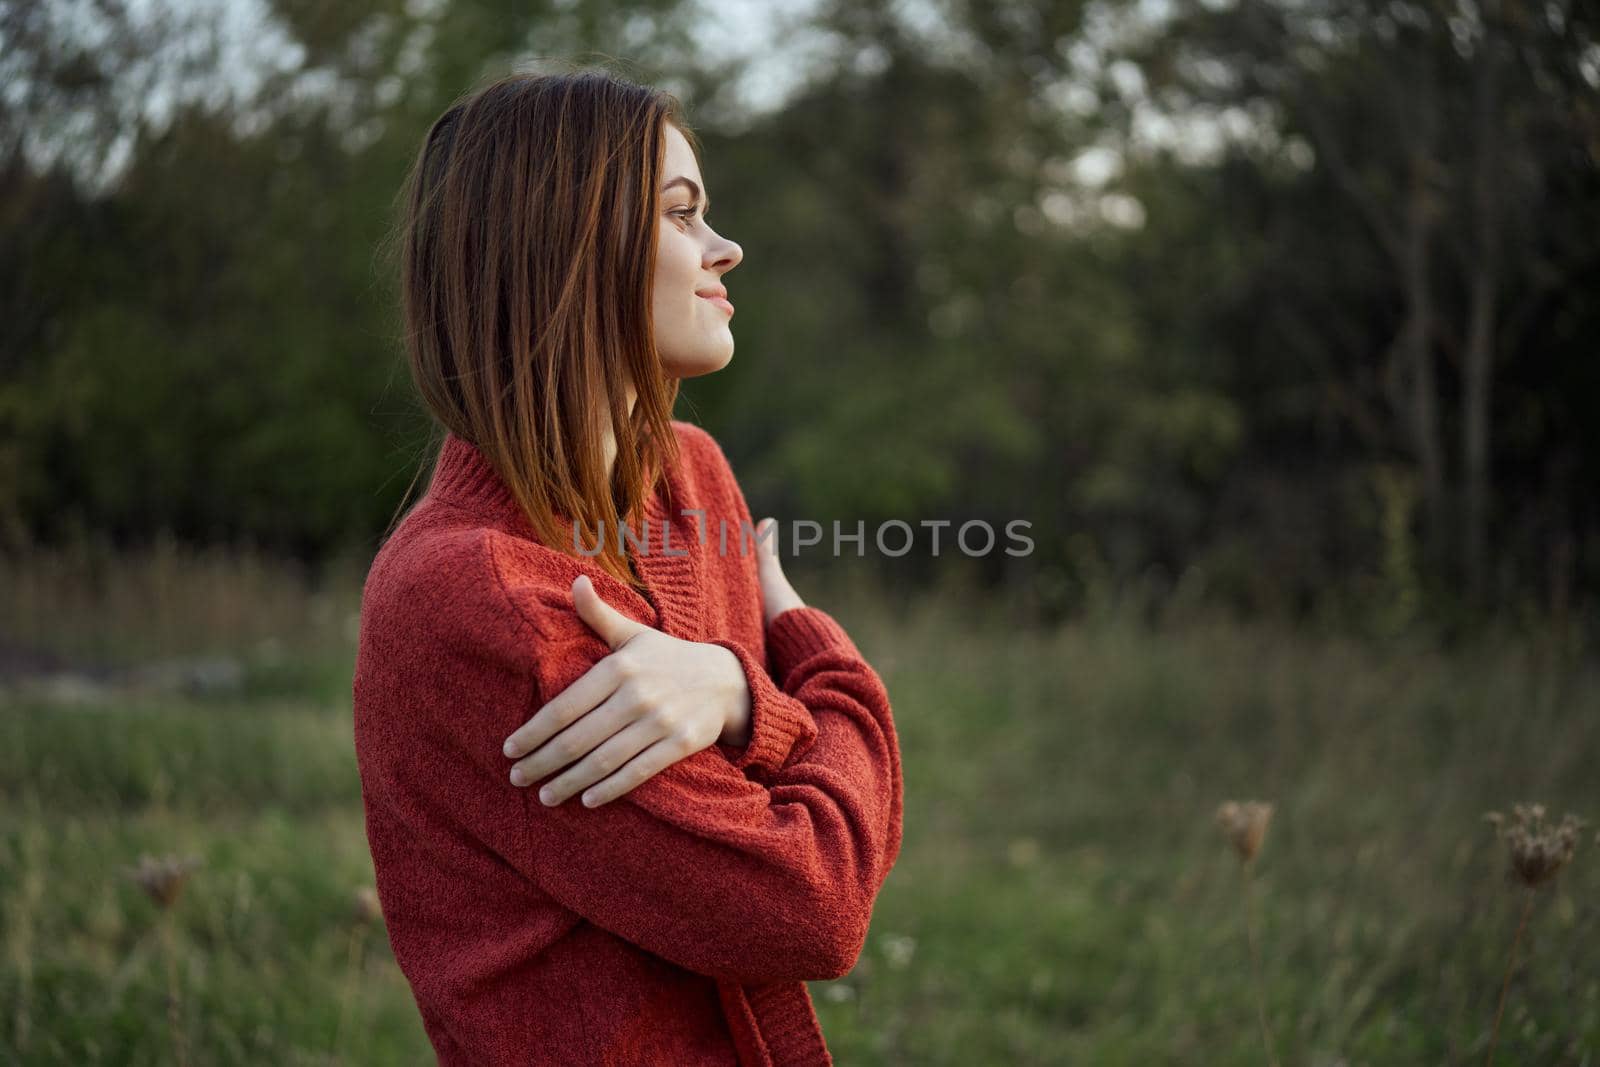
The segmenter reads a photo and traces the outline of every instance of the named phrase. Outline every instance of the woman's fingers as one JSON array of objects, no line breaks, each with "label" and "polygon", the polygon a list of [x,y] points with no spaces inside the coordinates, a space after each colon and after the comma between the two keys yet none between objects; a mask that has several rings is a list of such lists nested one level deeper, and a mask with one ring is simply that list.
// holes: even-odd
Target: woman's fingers
[{"label": "woman's fingers", "polygon": [[617,733],[631,718],[613,697],[606,700],[516,762],[511,769],[511,780],[514,785],[523,786],[532,784],[590,754],[608,738]]},{"label": "woman's fingers", "polygon": [[774,526],[775,520],[770,517],[764,517],[755,526],[756,543],[758,551],[758,563],[764,565],[769,561],[775,564],[778,563],[776,533],[768,536],[767,532]]},{"label": "woman's fingers", "polygon": [[[673,763],[709,746],[726,731],[740,699],[749,700],[741,668],[726,649],[684,641],[630,620],[602,601],[585,576],[573,584],[574,605],[585,620],[614,650],[536,712],[503,742],[503,754],[516,761],[509,774],[514,786],[529,786],[556,772],[564,772],[541,789],[541,801],[554,805],[591,786],[591,798],[602,804],[621,795]],[[779,596],[798,603],[791,590]],[[737,676],[739,687],[730,684],[729,674]]]},{"label": "woman's fingers", "polygon": [[[528,721],[505,739],[502,752],[512,760],[539,749],[551,738],[584,717],[619,689],[627,671],[614,656],[615,650],[649,628],[628,618],[602,600],[587,576],[579,575],[571,589],[576,611],[613,649],[613,654],[602,659],[554,698],[541,707]],[[536,776],[524,776],[524,781],[536,780]]]},{"label": "woman's fingers", "polygon": [[775,520],[767,516],[756,525],[757,543],[758,578],[761,588],[765,620],[769,622],[784,611],[791,608],[804,606],[804,602],[795,591],[783,572],[780,558],[777,551],[776,537],[763,538],[763,534],[775,524]]},{"label": "woman's fingers", "polygon": [[540,748],[550,739],[580,719],[607,699],[620,687],[622,679],[617,663],[609,655],[595,664],[583,675],[537,711],[526,723],[511,734],[503,744],[503,753],[510,758],[517,758]]},{"label": "woman's fingers", "polygon": [[597,807],[630,791],[684,756],[679,739],[671,735],[663,736],[646,720],[638,720],[613,736],[578,763],[539,790],[541,802],[549,806],[557,805],[578,792],[584,791],[583,802],[587,807]]}]

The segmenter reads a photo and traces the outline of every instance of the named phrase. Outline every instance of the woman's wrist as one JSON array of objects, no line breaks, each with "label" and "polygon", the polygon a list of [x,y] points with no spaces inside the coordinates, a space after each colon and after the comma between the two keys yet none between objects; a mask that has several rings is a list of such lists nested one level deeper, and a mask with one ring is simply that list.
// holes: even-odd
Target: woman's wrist
[{"label": "woman's wrist", "polygon": [[768,589],[763,591],[763,600],[765,623],[769,624],[785,611],[806,606],[802,598],[790,587],[785,586],[775,589]]},{"label": "woman's wrist", "polygon": [[734,653],[720,645],[712,645],[722,653],[728,682],[727,712],[724,719],[724,727],[718,739],[720,743],[740,748],[749,743],[750,737],[752,697],[742,663]]}]

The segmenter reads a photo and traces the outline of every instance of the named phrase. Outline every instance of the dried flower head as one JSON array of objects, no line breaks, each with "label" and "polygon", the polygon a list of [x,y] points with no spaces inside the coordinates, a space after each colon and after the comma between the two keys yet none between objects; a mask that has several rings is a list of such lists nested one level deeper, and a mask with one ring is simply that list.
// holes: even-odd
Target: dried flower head
[{"label": "dried flower head", "polygon": [[1041,853],[1039,842],[1033,837],[1020,837],[1010,840],[1007,849],[1007,856],[1012,865],[1018,867],[1027,867],[1033,865],[1039,860]]},{"label": "dried flower head", "polygon": [[360,924],[376,923],[381,920],[382,914],[379,896],[375,888],[368,885],[357,887],[352,896],[352,914],[354,921]]},{"label": "dried flower head", "polygon": [[1274,809],[1271,803],[1253,801],[1242,803],[1230,801],[1220,804],[1215,817],[1228,839],[1243,861],[1247,863],[1254,859],[1261,849],[1270,819]]},{"label": "dried flower head", "polygon": [[176,903],[191,872],[200,866],[200,860],[196,857],[167,856],[158,858],[142,854],[136,867],[126,873],[161,909],[169,909]]},{"label": "dried flower head", "polygon": [[890,966],[896,969],[904,969],[911,962],[916,946],[916,938],[910,935],[886,934],[882,943],[884,951]]},{"label": "dried flower head", "polygon": [[1572,859],[1584,821],[1569,812],[1558,825],[1551,826],[1545,823],[1546,808],[1539,804],[1515,804],[1510,821],[1500,812],[1486,812],[1485,819],[1494,825],[1498,836],[1508,844],[1511,876],[1529,888],[1539,886],[1549,881]]}]

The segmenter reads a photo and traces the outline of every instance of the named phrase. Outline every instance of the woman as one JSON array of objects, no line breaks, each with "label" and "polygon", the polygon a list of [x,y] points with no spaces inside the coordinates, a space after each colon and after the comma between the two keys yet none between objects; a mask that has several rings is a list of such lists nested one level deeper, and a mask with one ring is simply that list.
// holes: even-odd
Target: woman
[{"label": "woman", "polygon": [[719,445],[700,428],[670,418],[678,380],[725,367],[734,348],[722,279],[743,253],[711,228],[692,136],[672,96],[598,71],[504,78],[451,107],[432,127],[412,171],[401,226],[404,318],[411,371],[423,400],[446,432],[427,492],[379,549],[366,581],[353,692],[356,741],[369,839],[388,933],[441,1064],[830,1064],[805,983],[847,974],[864,946],[872,904],[900,850],[902,783],[896,735],[883,683],[836,621],[794,594],[768,538],[753,539],[748,508]]}]

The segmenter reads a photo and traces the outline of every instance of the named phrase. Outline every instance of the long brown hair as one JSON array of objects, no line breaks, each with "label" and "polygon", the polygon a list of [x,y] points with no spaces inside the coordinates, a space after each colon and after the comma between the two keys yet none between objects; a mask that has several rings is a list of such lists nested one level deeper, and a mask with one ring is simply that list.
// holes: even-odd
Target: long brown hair
[{"label": "long brown hair", "polygon": [[[675,96],[591,67],[573,72],[507,75],[461,98],[432,123],[402,192],[399,228],[403,333],[413,380],[424,404],[443,427],[476,446],[502,478],[543,543],[575,555],[575,537],[589,550],[602,530],[607,534],[596,562],[619,580],[638,585],[617,538],[625,515],[630,523],[678,452],[670,423],[679,383],[664,376],[653,336],[651,301],[666,123],[671,121],[699,151]],[[603,436],[609,421],[617,451],[609,485],[605,473]],[[637,391],[632,413],[626,409],[629,385]]]}]

